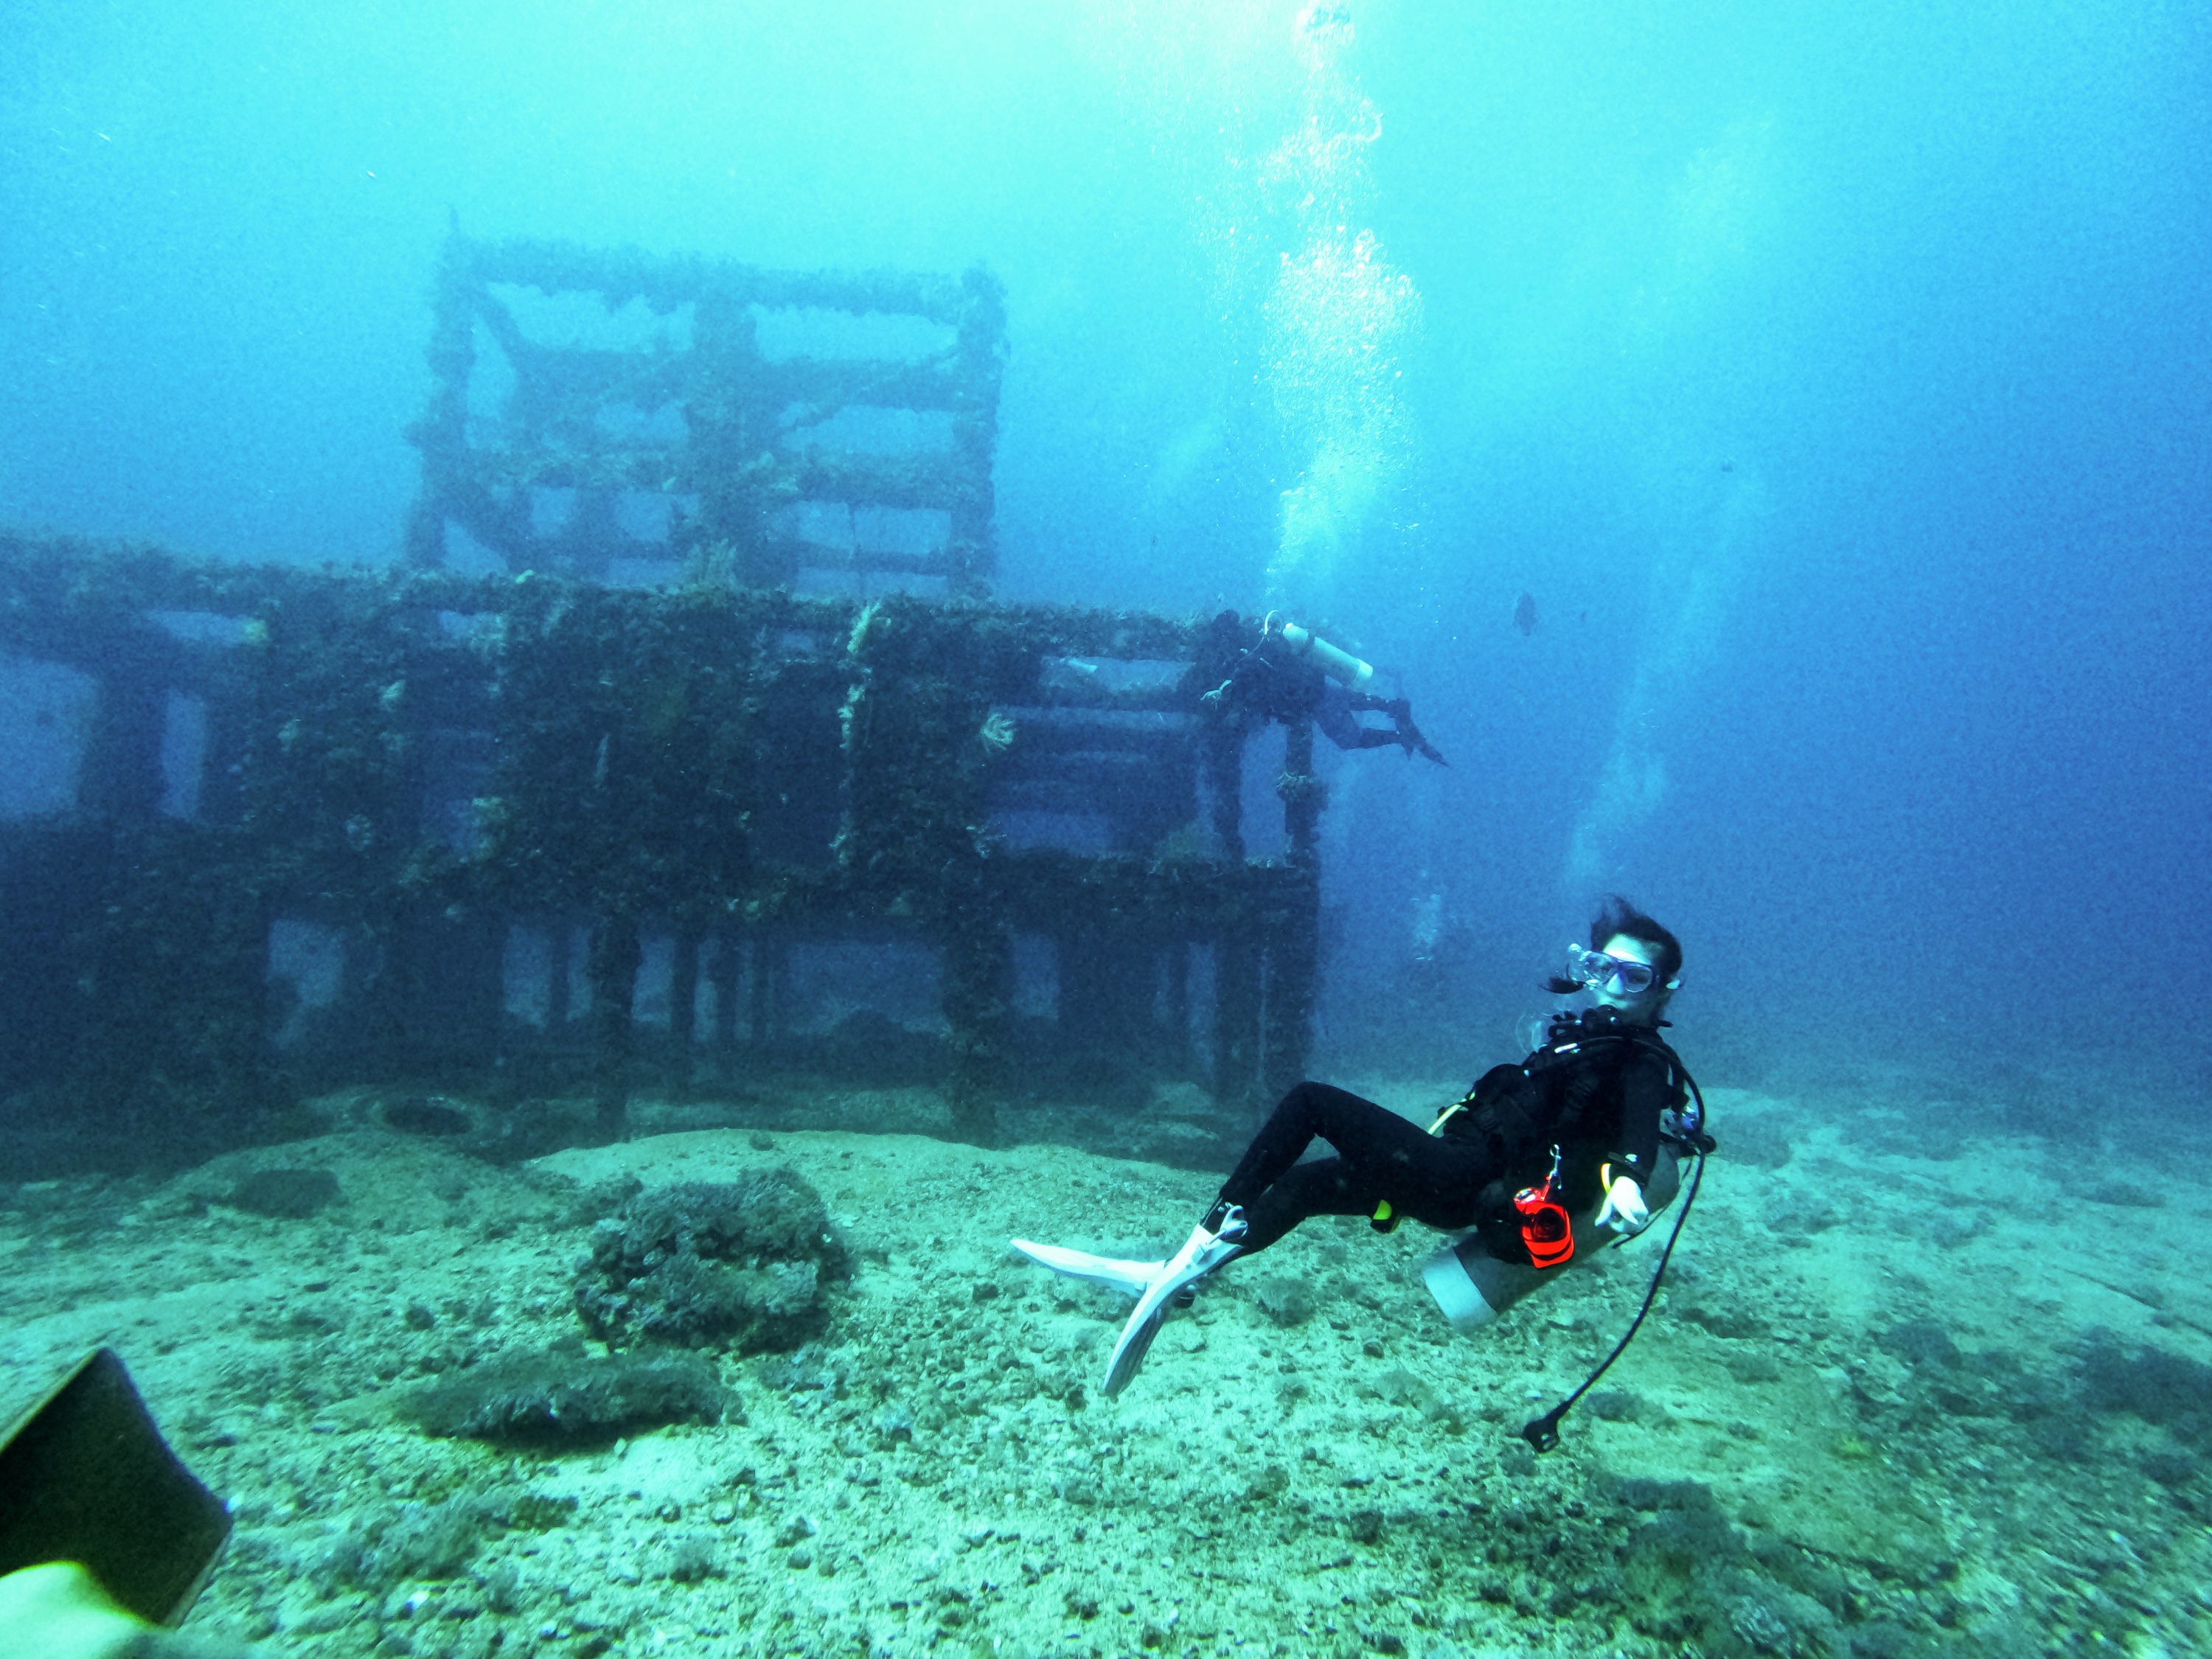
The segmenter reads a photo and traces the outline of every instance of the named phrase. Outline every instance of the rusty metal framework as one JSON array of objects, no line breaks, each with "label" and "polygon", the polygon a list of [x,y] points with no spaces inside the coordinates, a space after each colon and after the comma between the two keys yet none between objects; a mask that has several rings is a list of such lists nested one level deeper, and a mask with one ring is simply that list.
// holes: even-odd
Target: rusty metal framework
[{"label": "rusty metal framework", "polygon": [[884,579],[914,590],[970,599],[988,592],[994,568],[991,471],[1005,341],[1004,296],[995,279],[979,269],[960,276],[774,272],[730,262],[588,250],[556,242],[473,240],[455,231],[447,240],[435,289],[429,407],[410,431],[423,458],[422,490],[409,520],[407,555],[417,566],[490,565],[646,586],[708,577],[751,586],[781,586],[812,573]]},{"label": "rusty metal framework", "polygon": [[[339,1080],[597,1095],[614,1115],[631,1090],[684,1091],[785,1069],[866,1074],[896,1047],[950,1095],[960,1133],[988,1140],[1008,1093],[1049,1091],[1084,1068],[1136,1067],[1250,1103],[1304,1070],[1316,968],[1317,889],[1310,727],[1293,731],[1284,777],[1289,855],[1248,860],[1241,828],[1246,732],[1207,718],[1199,700],[1240,643],[1236,630],[1138,614],[949,603],[898,594],[866,601],[702,583],[660,592],[558,579],[191,563],[156,551],[0,536],[0,740],[15,767],[0,795],[1,1115],[145,1143]],[[934,1012],[900,1023],[859,1006],[830,1021],[793,995],[809,953],[853,948]]]}]

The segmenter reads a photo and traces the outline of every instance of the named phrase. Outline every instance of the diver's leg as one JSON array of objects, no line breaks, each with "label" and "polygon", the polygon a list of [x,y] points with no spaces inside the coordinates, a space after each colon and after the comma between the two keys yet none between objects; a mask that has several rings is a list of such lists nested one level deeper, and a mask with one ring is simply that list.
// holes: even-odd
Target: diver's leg
[{"label": "diver's leg", "polygon": [[[1276,1107],[1213,1205],[1182,1247],[1144,1287],[1110,1356],[1102,1392],[1109,1397],[1119,1394],[1134,1376],[1170,1308],[1182,1295],[1243,1250],[1250,1228],[1243,1204],[1245,1194],[1256,1196],[1280,1182],[1324,1124],[1340,1124],[1364,1110],[1390,1117],[1382,1109],[1343,1091],[1309,1081],[1292,1089]],[[1297,1212],[1295,1198],[1286,1197],[1272,1242],[1308,1212]]]},{"label": "diver's leg", "polygon": [[[1358,1097],[1325,1085],[1310,1082],[1298,1085],[1280,1102],[1244,1155],[1218,1200],[1201,1224],[1199,1233],[1219,1236],[1228,1220],[1227,1212],[1237,1202],[1230,1191],[1258,1193],[1296,1164],[1325,1120],[1334,1121],[1352,1107],[1327,1110],[1318,1097],[1338,1097],[1356,1106],[1370,1106]],[[1056,1271],[1109,1284],[1139,1297],[1169,1264],[1098,1257],[1016,1238],[1013,1248]]]},{"label": "diver's leg", "polygon": [[[1286,1095],[1222,1190],[1217,1208],[1237,1205],[1246,1215],[1245,1254],[1267,1247],[1310,1214],[1371,1215],[1384,1199],[1401,1215],[1446,1230],[1471,1224],[1479,1191],[1496,1174],[1488,1148],[1476,1139],[1437,1137],[1371,1102],[1328,1085],[1308,1082]],[[1299,1164],[1297,1158],[1316,1136],[1335,1149],[1338,1157]]]},{"label": "diver's leg", "polygon": [[[1445,1143],[1380,1106],[1334,1086],[1306,1080],[1285,1094],[1245,1153],[1206,1216],[1143,1291],[1112,1353],[1102,1392],[1111,1397],[1133,1379],[1174,1298],[1246,1249],[1252,1226],[1243,1206],[1285,1180],[1316,1135],[1337,1149],[1353,1188],[1425,1194],[1430,1182],[1449,1183],[1428,1166],[1440,1153],[1453,1176],[1464,1160]],[[1327,1204],[1328,1175],[1303,1178],[1316,1183],[1310,1193],[1302,1184],[1285,1193],[1273,1238],[1303,1217],[1297,1209],[1302,1197]],[[1408,1196],[1401,1206],[1421,1220],[1425,1207]]]},{"label": "diver's leg", "polygon": [[1269,1247],[1305,1219],[1316,1215],[1371,1216],[1381,1196],[1357,1182],[1341,1157],[1330,1157],[1298,1164],[1244,1206],[1247,1226],[1240,1253],[1249,1255]]},{"label": "diver's leg", "polygon": [[1381,1106],[1334,1086],[1307,1079],[1293,1086],[1278,1103],[1224,1184],[1218,1195],[1222,1203],[1244,1205],[1291,1170],[1316,1138],[1325,1139],[1342,1151],[1337,1134],[1350,1134],[1352,1123],[1370,1114],[1403,1122]]},{"label": "diver's leg", "polygon": [[1324,695],[1316,704],[1312,711],[1314,723],[1340,750],[1364,747],[1362,727],[1347,702],[1340,696]]},{"label": "diver's leg", "polygon": [[1219,1204],[1245,1206],[1289,1173],[1314,1139],[1323,1139],[1348,1163],[1354,1180],[1382,1188],[1416,1184],[1420,1172],[1443,1162],[1454,1166],[1463,1160],[1458,1143],[1441,1139],[1376,1103],[1334,1086],[1309,1080],[1294,1086],[1279,1103],[1220,1190]]}]

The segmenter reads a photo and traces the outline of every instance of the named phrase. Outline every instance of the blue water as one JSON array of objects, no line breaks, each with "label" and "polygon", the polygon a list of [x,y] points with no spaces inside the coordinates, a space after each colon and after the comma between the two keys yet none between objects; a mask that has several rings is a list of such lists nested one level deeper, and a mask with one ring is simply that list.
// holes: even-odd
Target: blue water
[{"label": "blue water", "polygon": [[1343,763],[1328,826],[1334,948],[1322,1055],[1355,1048],[1362,988],[1389,987],[1428,900],[1481,1025],[1439,1043],[1485,1061],[1596,892],[1620,886],[1682,934],[1689,959],[1679,1015],[1765,1042],[1972,1041],[2096,1049],[2140,1006],[2202,995],[2191,961],[2212,890],[2212,698],[2206,695],[2212,21],[2189,5],[1364,3],[1315,13],[1280,0],[769,7],[659,3],[11,4],[0,30],[0,520],[255,558],[391,560],[416,473],[401,430],[424,401],[429,279],[445,227],[810,267],[992,268],[1007,287],[1011,347],[996,480],[1003,593],[1187,610],[1286,605],[1398,672],[1449,771],[1378,753]]}]

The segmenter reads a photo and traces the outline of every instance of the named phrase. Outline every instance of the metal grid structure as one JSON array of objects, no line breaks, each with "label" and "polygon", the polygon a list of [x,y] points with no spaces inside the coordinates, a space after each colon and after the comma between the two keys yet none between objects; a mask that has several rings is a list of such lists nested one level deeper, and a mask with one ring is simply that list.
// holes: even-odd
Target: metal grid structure
[{"label": "metal grid structure", "polygon": [[844,577],[962,599],[986,594],[994,574],[992,466],[1005,337],[1003,293],[990,275],[790,273],[695,258],[665,258],[537,241],[478,242],[455,231],[447,240],[434,293],[431,402],[410,432],[423,459],[422,488],[407,529],[408,557],[417,566],[501,568],[652,586],[710,578],[754,586]]}]

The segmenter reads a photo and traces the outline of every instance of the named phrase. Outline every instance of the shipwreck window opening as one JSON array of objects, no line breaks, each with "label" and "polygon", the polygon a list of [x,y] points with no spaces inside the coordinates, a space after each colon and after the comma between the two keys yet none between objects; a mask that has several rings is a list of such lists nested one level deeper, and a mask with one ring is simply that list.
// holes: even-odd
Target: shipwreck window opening
[{"label": "shipwreck window opening", "polygon": [[[824,696],[777,711],[782,728],[769,734],[760,753],[750,821],[752,850],[763,866],[826,869],[835,863],[836,837],[841,826],[842,731],[837,711],[848,688],[842,677],[823,687]],[[814,670],[809,678],[835,672],[828,668]]]},{"label": "shipwreck window opening", "polygon": [[100,684],[91,676],[67,665],[0,652],[0,819],[46,817],[69,812],[78,802],[84,762],[100,697]]},{"label": "shipwreck window opening", "polygon": [[1189,1076],[1195,1038],[1193,997],[1194,947],[1188,939],[1176,939],[1170,944],[1164,956],[1157,1021],[1165,1035],[1170,1061]]},{"label": "shipwreck window opening", "polygon": [[749,308],[756,324],[757,349],[764,360],[774,363],[804,358],[819,361],[881,360],[889,362],[915,362],[951,352],[958,343],[957,328],[915,313],[848,311],[822,307],[755,306]]},{"label": "shipwreck window opening", "polygon": [[994,809],[989,816],[988,830],[1010,851],[1048,849],[1095,855],[1114,851],[1114,824],[1103,813],[1035,808],[1006,807]]},{"label": "shipwreck window opening", "polygon": [[1060,988],[1058,950],[1051,937],[1041,933],[1018,930],[1012,937],[1010,952],[1010,1006],[1014,1015],[1029,1019],[1055,1021],[1059,1020]]},{"label": "shipwreck window opening", "polygon": [[471,330],[473,360],[465,388],[467,426],[473,438],[479,431],[497,432],[508,420],[520,379],[514,364],[491,330],[479,320]]},{"label": "shipwreck window opening", "polygon": [[870,1029],[892,1025],[908,1034],[941,1036],[947,1029],[941,1010],[943,971],[940,951],[919,940],[793,939],[783,957],[778,1021],[781,1034],[793,1036],[866,1035]]},{"label": "shipwreck window opening", "polygon": [[781,419],[784,447],[796,452],[819,449],[870,457],[905,456],[947,453],[955,447],[951,410],[851,404],[828,416],[805,424],[793,424],[794,415],[804,410],[799,404],[786,409]]},{"label": "shipwreck window opening", "polygon": [[497,737],[491,730],[433,728],[423,734],[423,793],[421,813],[421,833],[465,856],[475,853],[483,842],[482,813],[477,803],[490,791],[496,767]]},{"label": "shipwreck window opening", "polygon": [[268,934],[267,978],[285,992],[283,1018],[272,1039],[279,1048],[299,1047],[307,1037],[318,1015],[338,1006],[345,986],[349,951],[344,933],[337,927],[300,918],[281,916],[271,922]]},{"label": "shipwreck window opening", "polygon": [[576,514],[581,492],[571,486],[536,486],[529,491],[529,531],[534,538],[544,538],[559,535],[569,528]]},{"label": "shipwreck window opening", "polygon": [[589,1018],[595,1001],[590,972],[590,949],[593,929],[586,923],[573,923],[555,936],[556,970],[566,985],[564,1024]]},{"label": "shipwreck window opening", "polygon": [[229,647],[242,643],[248,635],[249,618],[216,611],[156,609],[144,613],[149,620],[175,638],[186,643]]},{"label": "shipwreck window opening", "polygon": [[1157,711],[1047,705],[1000,710],[1012,726],[1012,739],[994,759],[988,791],[991,827],[1013,850],[1050,848],[1081,854],[1176,852],[1187,857],[1189,848],[1169,846],[1170,837],[1185,831],[1198,813],[1196,722],[1191,716]]},{"label": "shipwreck window opening", "polygon": [[441,567],[463,576],[484,576],[507,574],[511,568],[507,556],[477,538],[463,526],[448,520],[440,521],[439,544],[444,551]]},{"label": "shipwreck window opening", "polygon": [[[1112,708],[1117,705],[1138,708],[1165,702],[1174,696],[1194,665],[1185,660],[1095,657],[1045,657],[1039,665],[1039,689],[1049,702]],[[1178,717],[1187,726],[1190,716]]]},{"label": "shipwreck window opening", "polygon": [[668,542],[677,516],[678,502],[674,496],[657,491],[631,489],[619,492],[613,503],[615,526],[622,533],[637,543],[664,545]]},{"label": "shipwreck window opening", "polygon": [[1276,788],[1285,765],[1287,733],[1281,725],[1269,721],[1247,737],[1241,779],[1240,820],[1247,858],[1254,860],[1279,859],[1287,855],[1289,849],[1284,800]]},{"label": "shipwreck window opening", "polygon": [[751,951],[738,939],[718,933],[700,941],[692,1033],[693,1045],[720,1050],[752,1040],[749,1012],[752,1001]]},{"label": "shipwreck window opening", "polygon": [[613,400],[597,404],[592,419],[593,428],[599,436],[623,447],[644,449],[678,449],[690,442],[690,423],[683,404],[672,398],[647,407],[630,400]]},{"label": "shipwreck window opening", "polygon": [[493,283],[487,289],[490,301],[503,310],[522,337],[533,346],[554,350],[673,354],[691,351],[696,340],[696,306],[689,301],[659,311],[641,296],[611,306],[603,290],[594,288],[561,289],[551,291],[522,284]]},{"label": "shipwreck window opening", "polygon": [[902,554],[920,557],[942,555],[951,544],[951,519],[949,511],[927,508],[904,509],[856,504],[850,510],[855,548],[864,553]]},{"label": "shipwreck window opening", "polygon": [[158,810],[164,816],[185,821],[199,817],[203,782],[210,745],[210,710],[204,697],[171,690],[164,693],[163,725],[159,759],[162,787]]},{"label": "shipwreck window opening", "polygon": [[[546,928],[518,923],[510,925],[502,945],[501,968],[502,1010],[507,1018],[543,1032],[551,1025],[554,1012],[556,965],[556,935]],[[565,931],[557,937],[565,945]]]},{"label": "shipwreck window opening", "polygon": [[793,502],[777,510],[770,518],[771,528],[811,547],[834,551],[848,560],[858,550],[855,515],[850,502],[808,499]]},{"label": "shipwreck window opening", "polygon": [[673,1026],[672,991],[678,941],[670,931],[649,929],[641,931],[641,961],[632,988],[631,1019],[635,1025],[665,1031]]}]

